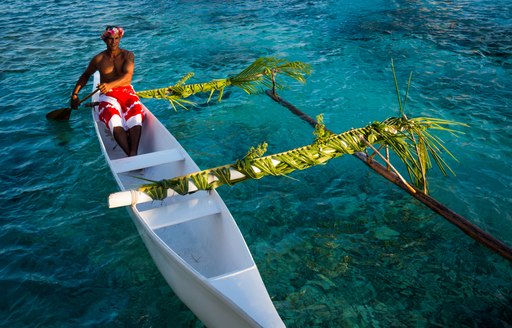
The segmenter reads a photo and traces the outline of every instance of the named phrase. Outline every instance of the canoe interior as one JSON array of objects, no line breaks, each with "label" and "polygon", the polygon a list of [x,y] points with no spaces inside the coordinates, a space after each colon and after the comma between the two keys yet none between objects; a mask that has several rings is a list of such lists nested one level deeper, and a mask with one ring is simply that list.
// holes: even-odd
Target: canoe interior
[{"label": "canoe interior", "polygon": [[[216,193],[209,193],[205,191],[200,191],[186,196],[178,195],[165,200],[138,204],[135,206],[141,217],[148,226],[161,240],[165,244],[200,274],[207,278],[223,275],[252,267],[254,263],[250,255],[246,250],[245,242],[240,238],[232,237],[239,235],[238,228],[226,215]],[[197,171],[198,167],[192,162],[185,160],[186,155],[176,141],[172,138],[168,132],[163,133],[161,124],[155,124],[153,114],[149,113],[143,125],[139,155],[133,158],[134,160],[147,154],[169,150],[179,150],[182,159],[147,167],[141,172],[131,171],[114,174],[123,191],[135,188],[147,182],[139,178],[157,180],[178,176]],[[114,169],[118,161],[130,160],[117,145],[110,132],[102,122],[96,122],[99,131],[104,144],[106,153],[111,164]]]}]

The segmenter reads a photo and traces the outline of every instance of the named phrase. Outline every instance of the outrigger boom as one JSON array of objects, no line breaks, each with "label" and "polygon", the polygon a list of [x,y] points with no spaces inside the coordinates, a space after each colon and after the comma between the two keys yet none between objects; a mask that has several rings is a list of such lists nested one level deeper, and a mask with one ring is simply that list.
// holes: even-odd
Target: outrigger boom
[{"label": "outrigger boom", "polygon": [[[108,198],[108,204],[109,208],[114,208],[133,205],[148,202],[155,201],[152,197],[146,193],[138,190],[129,190],[127,191],[123,191],[110,194]],[[231,178],[235,181],[239,180],[243,180],[246,176],[240,172],[234,169],[229,169]],[[200,190],[192,181],[188,181],[188,193],[193,193]],[[162,197],[165,198],[175,196],[180,194],[170,188],[166,190],[166,197]],[[208,182],[211,183],[220,180],[213,175],[209,175]],[[252,169],[256,172],[261,172],[257,167],[253,166]],[[276,165],[280,162],[274,160]]]}]

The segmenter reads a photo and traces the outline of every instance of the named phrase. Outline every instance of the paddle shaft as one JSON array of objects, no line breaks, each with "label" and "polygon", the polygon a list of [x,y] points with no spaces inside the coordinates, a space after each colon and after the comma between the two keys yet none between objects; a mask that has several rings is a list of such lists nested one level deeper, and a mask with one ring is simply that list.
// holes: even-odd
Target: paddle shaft
[{"label": "paddle shaft", "polygon": [[[46,114],[46,118],[50,120],[63,121],[68,121],[71,114],[72,109],[68,107],[67,108],[63,108],[52,111]],[[100,90],[99,89],[98,87],[97,89],[82,99],[78,101],[77,107],[83,102],[91,97]]]},{"label": "paddle shaft", "polygon": [[101,90],[98,88],[96,89],[91,93],[86,96],[79,101],[78,105],[79,105],[83,102],[91,97],[99,91]]}]

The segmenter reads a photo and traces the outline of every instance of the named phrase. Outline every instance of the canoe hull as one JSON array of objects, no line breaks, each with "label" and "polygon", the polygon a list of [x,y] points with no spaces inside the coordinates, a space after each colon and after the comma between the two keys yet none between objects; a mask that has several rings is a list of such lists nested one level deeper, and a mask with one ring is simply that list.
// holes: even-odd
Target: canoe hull
[{"label": "canoe hull", "polygon": [[[140,224],[140,220],[133,216],[134,212],[130,211],[134,222],[137,227],[139,234],[142,238],[147,249],[162,275],[174,292],[191,311],[208,327],[263,327],[267,326],[254,321],[235,304],[231,302],[218,292],[206,285],[209,283],[195,275],[191,275],[189,271],[166,249],[166,246],[160,244],[159,240],[154,240],[152,235],[147,233],[147,230]],[[267,327],[272,327],[275,325],[270,325]]]},{"label": "canoe hull", "polygon": [[[217,192],[199,191],[190,195],[176,195],[165,200],[134,204],[128,207],[128,211],[155,264],[167,282],[176,294],[197,316],[207,327],[285,327],[268,294],[252,256],[235,221]],[[166,179],[198,171],[199,168],[177,141],[146,107],[147,114],[139,148],[139,155],[127,158],[118,147],[103,123],[98,121],[98,115],[94,107],[93,114],[96,130],[102,151],[121,191],[133,189],[144,183],[140,178],[155,180]],[[97,102],[97,94],[92,100]]]}]

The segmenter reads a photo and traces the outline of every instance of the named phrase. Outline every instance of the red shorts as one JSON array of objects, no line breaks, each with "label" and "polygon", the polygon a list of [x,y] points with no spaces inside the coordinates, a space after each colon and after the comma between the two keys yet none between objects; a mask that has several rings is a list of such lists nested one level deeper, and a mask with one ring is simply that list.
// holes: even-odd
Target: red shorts
[{"label": "red shorts", "polygon": [[139,98],[136,94],[132,86],[115,87],[106,94],[100,94],[99,101],[99,119],[113,131],[114,127],[122,127],[127,130],[137,125],[141,125],[144,120],[145,116],[144,110]]}]

